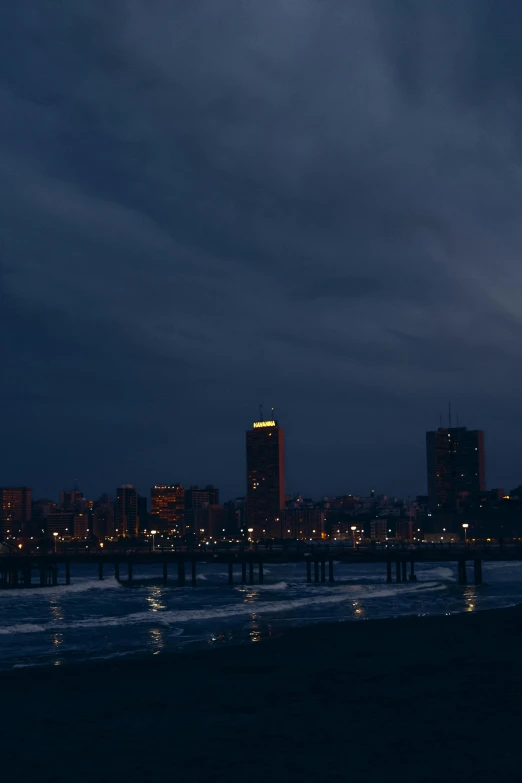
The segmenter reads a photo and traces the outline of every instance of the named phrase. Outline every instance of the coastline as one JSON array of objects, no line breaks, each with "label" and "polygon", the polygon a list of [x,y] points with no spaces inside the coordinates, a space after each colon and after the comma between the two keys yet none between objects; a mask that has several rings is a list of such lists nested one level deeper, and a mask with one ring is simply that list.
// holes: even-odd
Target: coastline
[{"label": "coastline", "polygon": [[522,692],[522,609],[518,607],[444,616],[408,617],[317,625],[292,629],[275,638],[254,643],[188,653],[116,659],[64,666],[17,669],[0,673],[4,705],[4,747],[12,750],[32,774],[45,771],[48,781],[110,781],[116,775],[128,781],[143,781],[143,777],[180,773],[221,781],[240,774],[251,780],[287,780],[316,775],[318,779],[378,780],[405,775],[412,766],[423,780],[466,780],[518,779],[519,752],[518,723]]}]

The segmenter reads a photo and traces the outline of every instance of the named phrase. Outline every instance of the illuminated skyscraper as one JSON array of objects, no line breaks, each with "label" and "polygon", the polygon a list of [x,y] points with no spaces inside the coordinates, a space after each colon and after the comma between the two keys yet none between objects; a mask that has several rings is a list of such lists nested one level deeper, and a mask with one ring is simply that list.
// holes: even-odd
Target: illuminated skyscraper
[{"label": "illuminated skyscraper", "polygon": [[162,533],[175,532],[180,532],[179,529],[184,513],[184,506],[185,492],[182,486],[178,484],[172,485],[156,485],[151,488],[151,526],[155,529]]},{"label": "illuminated skyscraper", "polygon": [[465,427],[450,427],[426,432],[428,487],[429,504],[431,508],[449,511],[455,511],[459,498],[468,495],[474,495],[486,489],[485,468],[484,431],[480,430],[469,430]]},{"label": "illuminated skyscraper", "polygon": [[284,453],[284,433],[275,420],[254,422],[252,429],[246,432],[247,482],[247,506],[246,521],[247,527],[253,529],[252,538],[272,537],[281,537],[281,511],[285,506]]}]

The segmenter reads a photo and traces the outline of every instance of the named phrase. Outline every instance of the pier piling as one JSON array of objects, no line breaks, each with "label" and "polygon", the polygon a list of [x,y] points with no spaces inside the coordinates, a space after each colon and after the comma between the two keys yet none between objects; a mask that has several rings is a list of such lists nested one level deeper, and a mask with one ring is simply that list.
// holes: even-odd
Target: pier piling
[{"label": "pier piling", "polygon": [[241,582],[243,585],[246,584],[247,579],[246,574],[246,561],[243,561],[242,564],[242,573]]},{"label": "pier piling", "polygon": [[396,563],[396,582],[399,583],[401,582],[401,563],[399,558],[397,558]]},{"label": "pier piling", "polygon": [[65,581],[66,585],[70,585],[71,581],[70,574],[70,562],[68,559],[65,564]]},{"label": "pier piling", "polygon": [[114,575],[116,580],[119,581],[120,579],[120,567],[119,562],[115,562],[114,565]]},{"label": "pier piling", "polygon": [[466,561],[463,557],[458,560],[458,581],[461,586],[467,584],[467,578]]},{"label": "pier piling", "polygon": [[183,559],[178,560],[178,586],[180,587],[184,587],[185,585],[185,564]]},{"label": "pier piling", "polygon": [[334,567],[333,560],[331,557],[329,560],[329,582],[332,583],[334,582]]},{"label": "pier piling", "polygon": [[264,582],[264,576],[263,563],[261,560],[259,563],[259,584],[263,584]]},{"label": "pier piling", "polygon": [[133,577],[133,573],[132,564],[130,560],[129,559],[128,566],[128,581],[131,582]]},{"label": "pier piling", "polygon": [[249,584],[252,585],[254,584],[254,564],[252,560],[250,560],[249,565]]},{"label": "pier piling", "polygon": [[407,582],[407,562],[405,558],[402,561],[402,582]]},{"label": "pier piling", "polygon": [[321,583],[325,583],[326,579],[325,570],[326,564],[324,559],[322,560],[321,561]]},{"label": "pier piling", "polygon": [[318,560],[314,560],[314,582],[317,584],[319,581],[319,564]]},{"label": "pier piling", "polygon": [[474,561],[474,581],[475,585],[482,585],[482,562],[480,558],[476,558]]},{"label": "pier piling", "polygon": [[410,570],[409,581],[413,582],[417,581],[417,578],[415,574],[415,565],[414,556],[412,555],[410,563]]},{"label": "pier piling", "polygon": [[233,563],[229,561],[228,568],[228,583],[229,585],[233,585]]},{"label": "pier piling", "polygon": [[104,578],[103,566],[103,562],[100,561],[98,569],[99,573],[99,580],[103,580]]},{"label": "pier piling", "polygon": [[196,567],[196,560],[192,560],[191,567],[191,582],[193,587],[196,587],[197,582]]},{"label": "pier piling", "polygon": [[311,572],[311,561],[308,559],[306,562],[306,567],[307,583],[311,583],[312,579]]},{"label": "pier piling", "polygon": [[387,558],[387,584],[391,584],[393,580],[392,577],[392,563],[391,558]]}]

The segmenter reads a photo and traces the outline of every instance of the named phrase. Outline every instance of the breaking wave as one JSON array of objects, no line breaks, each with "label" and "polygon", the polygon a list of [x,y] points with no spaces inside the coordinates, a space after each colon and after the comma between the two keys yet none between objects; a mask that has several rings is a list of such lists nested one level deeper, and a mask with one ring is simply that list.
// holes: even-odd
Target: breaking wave
[{"label": "breaking wave", "polygon": [[[396,595],[399,590],[402,594],[423,591],[444,590],[445,586],[434,583],[424,583],[407,586],[392,586],[357,589],[352,586],[333,588],[326,594],[283,601],[245,603],[211,608],[182,610],[178,611],[174,610],[137,612],[122,616],[104,617],[93,617],[71,622],[52,622],[44,625],[28,624],[17,624],[0,628],[0,636],[15,634],[24,634],[108,627],[148,624],[167,626],[185,623],[220,619],[254,614],[258,615],[290,612],[296,609],[343,603],[351,603],[355,597],[370,599]],[[255,586],[255,592],[259,590],[261,586]]]}]

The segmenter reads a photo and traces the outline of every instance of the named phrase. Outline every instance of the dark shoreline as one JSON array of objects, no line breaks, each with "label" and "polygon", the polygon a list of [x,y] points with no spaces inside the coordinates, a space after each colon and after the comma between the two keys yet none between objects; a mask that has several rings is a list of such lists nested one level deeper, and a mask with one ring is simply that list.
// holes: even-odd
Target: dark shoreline
[{"label": "dark shoreline", "polygon": [[21,779],[41,773],[45,781],[110,781],[116,776],[128,782],[179,774],[218,781],[241,775],[248,780],[295,780],[315,775],[318,780],[390,780],[410,774],[422,781],[520,779],[519,718],[522,712],[522,606],[447,616],[411,617],[317,625],[293,629],[275,638],[245,645],[144,658],[114,659],[76,665],[17,669],[0,673],[3,702],[3,742],[19,761]]}]

